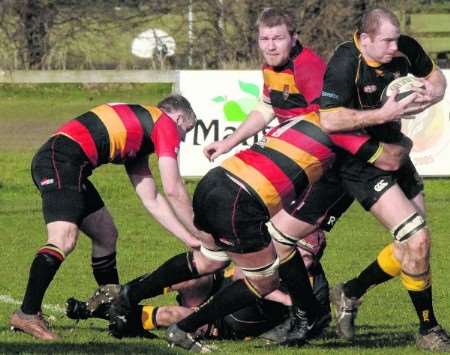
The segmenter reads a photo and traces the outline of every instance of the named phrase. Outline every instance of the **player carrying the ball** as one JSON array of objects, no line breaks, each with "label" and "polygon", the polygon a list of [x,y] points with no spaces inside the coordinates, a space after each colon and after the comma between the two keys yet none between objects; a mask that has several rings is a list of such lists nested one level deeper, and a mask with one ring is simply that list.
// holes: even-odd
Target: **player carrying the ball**
[{"label": "player carrying the ball", "polygon": [[[364,14],[352,41],[346,42],[338,46],[328,64],[320,103],[321,124],[325,131],[330,132],[361,130],[382,142],[394,143],[402,138],[400,118],[414,111],[421,111],[443,99],[446,86],[445,78],[417,41],[410,37],[400,34],[400,25],[396,16],[389,9],[377,8]],[[393,173],[380,170],[371,165],[348,156],[340,165],[339,175],[345,188],[392,233],[393,242],[380,252],[376,260],[371,264],[356,278],[339,285],[331,292],[336,309],[338,333],[349,340],[354,337],[354,322],[360,299],[369,288],[398,276],[408,292],[418,316],[420,324],[416,345],[422,349],[437,351],[450,351],[449,337],[437,321],[433,311],[430,264],[430,234],[426,226],[423,190],[423,183],[409,158],[397,172]],[[381,92],[392,80],[409,74],[422,78],[423,88],[415,88],[416,93],[398,101],[394,94],[383,105],[380,100]]]}]

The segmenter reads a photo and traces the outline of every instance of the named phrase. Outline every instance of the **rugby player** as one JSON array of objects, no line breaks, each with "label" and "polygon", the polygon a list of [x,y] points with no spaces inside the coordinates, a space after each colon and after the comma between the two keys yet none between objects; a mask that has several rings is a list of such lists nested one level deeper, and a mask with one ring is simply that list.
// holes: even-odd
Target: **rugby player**
[{"label": "rugby player", "polygon": [[[446,86],[445,78],[417,41],[411,37],[401,34],[399,21],[391,11],[383,8],[376,8],[363,15],[353,39],[338,46],[328,64],[324,80],[324,86],[320,101],[321,126],[328,132],[336,132],[360,130],[382,142],[397,143],[402,139],[400,118],[409,112],[422,110],[442,100]],[[339,174],[346,189],[392,233],[394,241],[380,252],[376,260],[363,271],[358,277],[336,287],[332,293],[336,308],[338,333],[350,340],[354,335],[354,323],[360,299],[369,288],[398,276],[408,292],[419,319],[419,332],[416,343],[420,349],[443,351],[450,351],[450,342],[448,336],[435,318],[432,301],[431,273],[429,260],[430,250],[430,234],[426,224],[422,181],[409,158],[396,173],[389,173],[347,155],[339,167]],[[400,113],[397,108],[399,104],[393,95],[383,106],[380,101],[381,92],[394,79],[409,74],[422,78],[423,90],[417,87],[414,100]]]},{"label": "rugby player", "polygon": [[[144,206],[153,217],[169,231],[191,247],[198,247],[200,242],[195,238],[202,234],[193,224],[192,204],[179,173],[177,158],[180,142],[194,126],[196,117],[189,102],[181,95],[171,95],[161,101],[157,107],[116,103],[100,105],[61,126],[39,150],[32,160],[32,178],[42,196],[44,220],[47,226],[47,243],[39,249],[32,263],[26,290],[21,307],[13,313],[9,321],[12,328],[22,331],[40,339],[53,340],[58,338],[57,334],[50,330],[40,311],[44,295],[59,267],[75,246],[81,229],[92,241],[92,265],[94,277],[99,285],[120,283],[116,266],[116,242],[118,233],[111,216],[95,187],[88,179],[93,170],[104,164],[111,163],[124,165],[129,178]],[[165,196],[159,193],[149,167],[148,158],[151,153],[156,153]]]},{"label": "rugby player", "polygon": [[[198,184],[193,197],[194,221],[196,226],[207,233],[202,240],[200,249],[174,256],[153,272],[142,276],[124,285],[117,300],[112,304],[110,312],[110,326],[112,330],[126,327],[132,308],[142,300],[161,294],[166,287],[210,273],[225,267],[231,261],[244,272],[244,279],[238,280],[219,292],[196,312],[168,328],[167,335],[170,344],[197,351],[206,351],[203,345],[191,335],[201,326],[254,303],[276,290],[279,284],[278,270],[279,260],[265,223],[285,205],[300,197],[331,165],[337,149],[344,149],[369,162],[379,152],[380,146],[367,136],[359,134],[347,137],[344,145],[338,145],[342,140],[324,135],[320,128],[318,114],[310,114],[287,120],[267,133],[265,137],[251,147],[227,159],[219,166],[209,171]],[[286,345],[302,345],[305,340],[305,332],[293,332],[287,336]],[[293,271],[280,268],[280,275],[284,282],[295,283],[292,279],[298,276],[298,270]],[[310,331],[316,326],[322,315],[318,314],[310,325]],[[299,258],[304,270],[303,260]],[[294,301],[293,309],[297,307]]]}]

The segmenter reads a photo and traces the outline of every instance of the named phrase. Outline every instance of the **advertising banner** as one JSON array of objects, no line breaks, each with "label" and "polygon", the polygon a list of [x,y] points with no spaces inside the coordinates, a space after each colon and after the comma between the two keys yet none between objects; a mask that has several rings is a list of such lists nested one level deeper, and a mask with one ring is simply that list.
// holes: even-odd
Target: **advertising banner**
[{"label": "advertising banner", "polygon": [[[181,172],[183,176],[202,176],[210,169],[221,161],[232,152],[218,159],[213,163],[209,162],[203,154],[203,148],[208,144],[214,141],[221,140],[232,133],[246,117],[252,109],[261,95],[263,80],[261,71],[195,71],[180,71],[176,90],[188,98],[197,114],[199,121],[194,130],[187,135],[186,142],[182,144],[180,159]],[[403,131],[414,141],[414,145],[411,156],[420,174],[426,176],[450,176],[450,90],[447,90],[444,100],[421,114],[416,115],[415,119],[403,120]],[[233,150],[246,148],[259,139],[260,135],[251,138]],[[450,83],[450,70],[444,71],[448,83]]]}]

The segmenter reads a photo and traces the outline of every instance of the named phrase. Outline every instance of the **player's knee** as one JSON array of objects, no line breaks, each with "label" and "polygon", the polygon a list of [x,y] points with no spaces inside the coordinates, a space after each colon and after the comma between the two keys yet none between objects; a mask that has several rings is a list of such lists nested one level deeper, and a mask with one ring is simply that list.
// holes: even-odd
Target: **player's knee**
[{"label": "player's knee", "polygon": [[66,256],[70,254],[75,248],[78,238],[78,230],[69,226],[69,227],[62,226],[57,232],[52,231],[48,237],[48,243],[52,244],[56,246],[63,251]]},{"label": "player's knee", "polygon": [[256,268],[252,268],[240,267],[245,277],[246,283],[249,288],[256,294],[260,297],[263,297],[269,293],[273,291],[279,287],[279,274],[278,276],[279,259],[277,258],[265,266]]},{"label": "player's knee", "polygon": [[219,250],[212,250],[207,248],[203,245],[201,245],[200,251],[194,250],[192,253],[191,263],[197,270],[200,274],[211,273],[215,271],[226,267],[230,263],[230,259],[225,251]]},{"label": "player's knee", "polygon": [[426,258],[429,254],[431,243],[429,236],[426,229],[422,229],[422,230],[418,232],[410,238],[408,239],[407,244],[407,248],[410,254],[415,256],[419,258]]}]

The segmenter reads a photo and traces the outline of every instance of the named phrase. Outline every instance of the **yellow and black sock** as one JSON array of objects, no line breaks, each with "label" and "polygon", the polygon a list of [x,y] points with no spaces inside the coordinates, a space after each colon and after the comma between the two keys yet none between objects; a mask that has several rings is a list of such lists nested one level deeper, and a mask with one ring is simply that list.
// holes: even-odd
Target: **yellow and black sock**
[{"label": "yellow and black sock", "polygon": [[383,248],[377,257],[377,259],[373,262],[360,273],[357,278],[347,281],[344,286],[344,292],[347,297],[361,298],[368,289],[379,284],[387,281],[399,275],[401,270],[400,262],[395,257],[393,253],[393,243],[392,243]]},{"label": "yellow and black sock", "polygon": [[195,332],[200,326],[211,323],[215,320],[221,318],[238,310],[254,303],[260,298],[254,291],[249,288],[249,282],[248,284],[243,280],[241,279],[234,282],[228,286],[222,289],[212,297],[196,311],[187,317],[178,322],[177,324],[179,328],[186,332]]},{"label": "yellow and black sock", "polygon": [[434,313],[432,301],[432,297],[431,276],[429,271],[426,272],[420,275],[411,275],[402,271],[400,276],[402,283],[407,290],[414,306],[419,319],[420,325],[419,331],[423,334],[438,324]]}]

